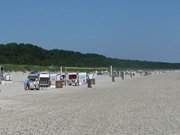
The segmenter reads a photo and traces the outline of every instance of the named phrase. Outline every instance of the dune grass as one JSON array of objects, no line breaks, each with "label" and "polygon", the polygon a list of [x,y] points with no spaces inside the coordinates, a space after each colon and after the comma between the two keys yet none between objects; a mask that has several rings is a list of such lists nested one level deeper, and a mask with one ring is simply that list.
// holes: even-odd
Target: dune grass
[{"label": "dune grass", "polygon": [[[4,64],[0,66],[3,66],[5,71],[20,71],[24,72],[29,71],[60,71],[60,67],[56,66],[47,66],[31,65],[25,65],[9,64]],[[62,70],[64,72],[85,72],[100,71],[105,71],[109,69],[106,67],[63,67]]]}]

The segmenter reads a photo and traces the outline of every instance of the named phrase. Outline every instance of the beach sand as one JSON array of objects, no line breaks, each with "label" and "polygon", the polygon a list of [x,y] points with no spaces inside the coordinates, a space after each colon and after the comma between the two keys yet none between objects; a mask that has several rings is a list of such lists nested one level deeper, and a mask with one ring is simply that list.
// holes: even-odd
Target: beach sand
[{"label": "beach sand", "polygon": [[111,83],[111,78],[107,76],[97,77],[96,84],[91,90],[86,85],[78,87],[66,87],[62,89],[44,89],[37,91],[24,91],[23,82],[27,74],[19,72],[13,73],[13,82],[5,85],[0,85],[0,135],[180,135],[180,72],[172,72],[174,71],[161,74],[154,74],[150,76],[123,80],[117,78],[115,83]]}]

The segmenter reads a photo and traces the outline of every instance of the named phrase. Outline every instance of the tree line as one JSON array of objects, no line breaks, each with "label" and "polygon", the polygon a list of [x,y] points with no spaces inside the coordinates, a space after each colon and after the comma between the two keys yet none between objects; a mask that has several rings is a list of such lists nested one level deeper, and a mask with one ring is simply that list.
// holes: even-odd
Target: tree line
[{"label": "tree line", "polygon": [[84,54],[79,52],[62,50],[58,49],[54,49],[48,50],[32,44],[18,43],[9,43],[5,44],[0,44],[0,64],[5,64],[26,65],[31,65],[48,66],[52,65],[53,66],[65,66],[86,67],[107,67],[111,65],[118,68],[125,69],[129,68],[130,69],[178,69],[180,68],[180,64],[178,63],[171,63],[157,62],[153,62],[134,60],[125,60],[113,58],[110,58],[102,55],[90,53]]}]

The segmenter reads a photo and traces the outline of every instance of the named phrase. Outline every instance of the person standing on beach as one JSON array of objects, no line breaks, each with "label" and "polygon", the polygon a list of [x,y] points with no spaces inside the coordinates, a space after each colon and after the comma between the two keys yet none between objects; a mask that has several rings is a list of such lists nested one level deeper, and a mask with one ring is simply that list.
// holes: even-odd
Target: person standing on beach
[{"label": "person standing on beach", "polygon": [[26,79],[24,82],[24,89],[27,90],[29,89],[29,80]]}]

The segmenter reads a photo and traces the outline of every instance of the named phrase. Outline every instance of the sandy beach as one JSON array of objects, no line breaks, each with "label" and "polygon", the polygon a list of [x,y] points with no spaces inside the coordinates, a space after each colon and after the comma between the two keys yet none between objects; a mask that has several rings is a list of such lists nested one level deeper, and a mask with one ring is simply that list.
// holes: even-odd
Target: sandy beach
[{"label": "sandy beach", "polygon": [[0,135],[176,135],[180,134],[180,72],[169,72],[161,74],[157,74],[145,77],[140,77],[132,79],[127,79],[123,81],[117,78],[115,83],[111,83],[111,79],[107,76],[97,77],[96,84],[92,89],[88,89],[86,85],[78,87],[66,87],[62,89],[50,89],[50,88],[37,91],[24,91],[23,86],[23,80],[26,75],[27,74],[19,72],[17,73],[13,73],[13,82],[5,85],[0,85]]}]

